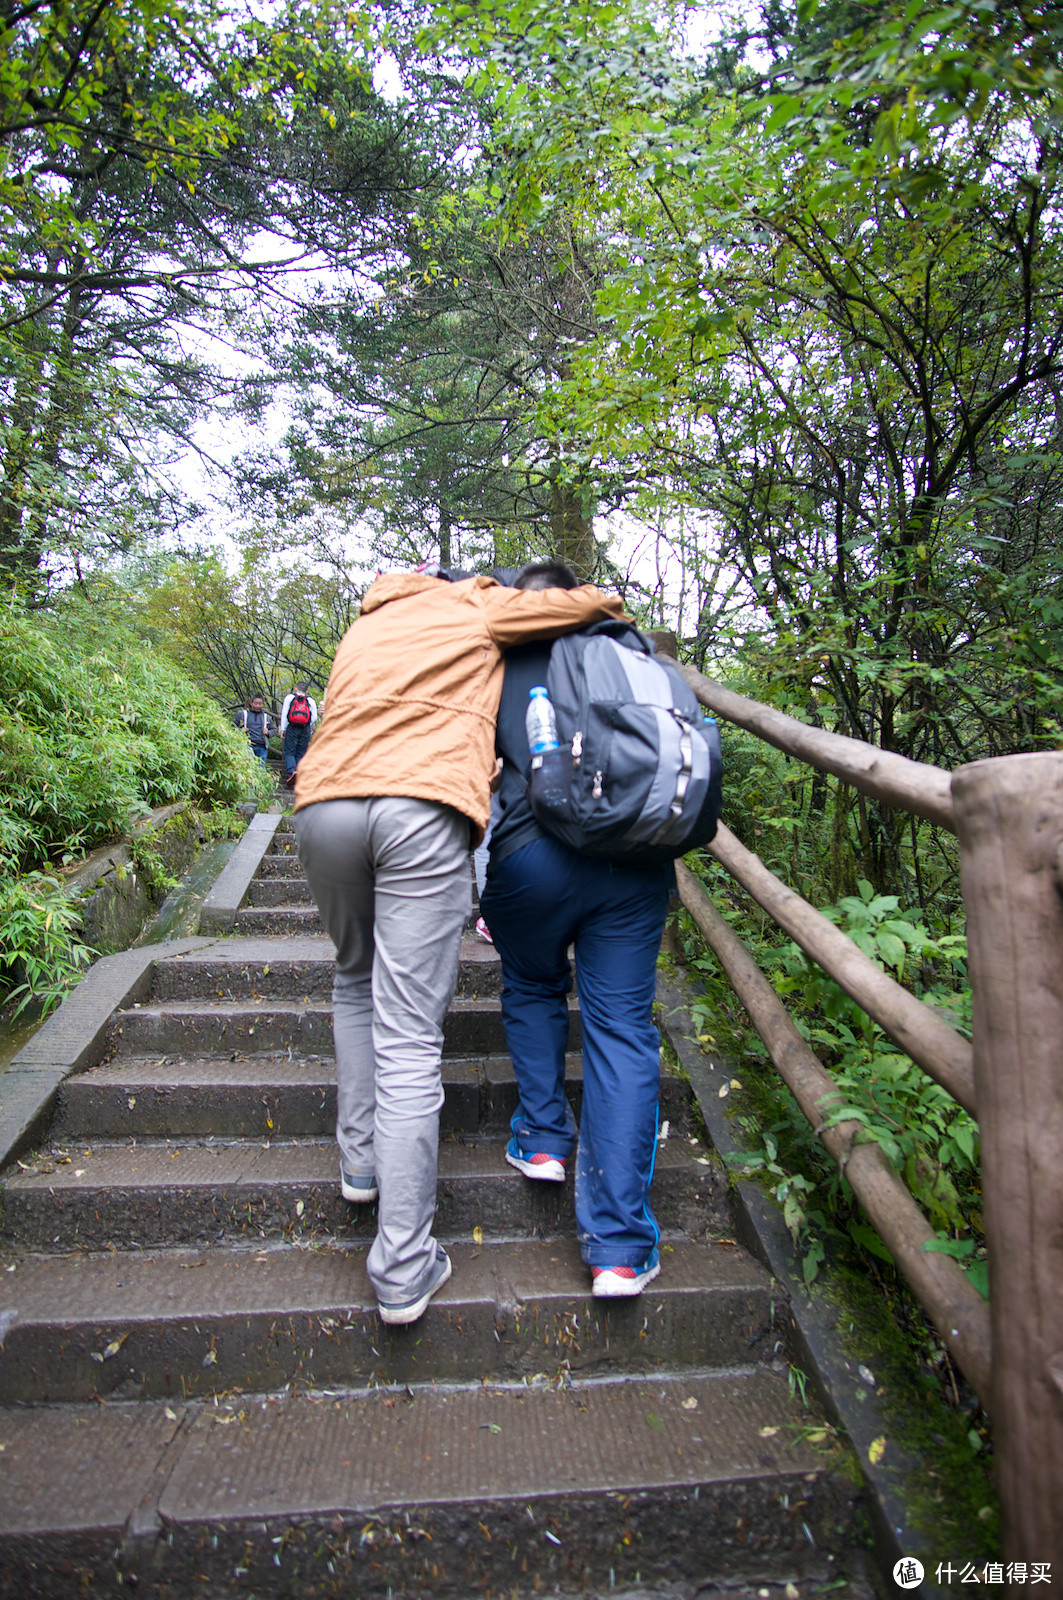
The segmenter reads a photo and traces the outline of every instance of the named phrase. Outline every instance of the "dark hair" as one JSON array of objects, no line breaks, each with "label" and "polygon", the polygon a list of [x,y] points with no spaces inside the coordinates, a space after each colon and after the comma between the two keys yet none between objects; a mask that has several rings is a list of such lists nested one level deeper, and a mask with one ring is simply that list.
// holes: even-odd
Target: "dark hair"
[{"label": "dark hair", "polygon": [[295,692],[305,695],[307,692],[307,683],[304,681],[299,681],[294,686]]},{"label": "dark hair", "polygon": [[579,586],[580,581],[571,568],[559,559],[551,557],[526,564],[520,571],[514,581],[513,587],[520,590],[541,590],[551,588],[573,589]]},{"label": "dark hair", "polygon": [[487,570],[486,576],[490,577],[502,586],[513,587],[520,570],[514,567],[493,566]]},{"label": "dark hair", "polygon": [[448,582],[457,582],[476,576],[473,570],[454,567],[448,567],[434,561],[424,561],[412,570]]}]

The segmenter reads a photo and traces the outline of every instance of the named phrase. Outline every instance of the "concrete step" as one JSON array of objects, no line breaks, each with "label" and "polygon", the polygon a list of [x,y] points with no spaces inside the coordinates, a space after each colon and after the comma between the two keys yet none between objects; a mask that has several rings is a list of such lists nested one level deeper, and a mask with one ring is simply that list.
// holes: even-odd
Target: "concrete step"
[{"label": "concrete step", "polygon": [[[325,930],[316,908],[311,902],[305,905],[289,904],[270,906],[243,905],[236,911],[233,930],[237,935],[248,937],[284,938],[323,935]],[[476,905],[473,901],[465,931],[471,934],[477,915]]]},{"label": "concrete step", "polygon": [[[212,1057],[126,1057],[67,1079],[59,1087],[52,1131],[53,1142],[177,1138],[269,1139],[332,1135],[336,1120],[336,1071],[332,1057],[282,1054],[244,1055],[222,1060]],[[446,1097],[440,1122],[444,1132],[503,1134],[517,1106],[517,1090],[509,1056],[469,1058],[444,1058],[443,1083]],[[689,1091],[685,1080],[666,1078],[662,1088],[662,1116],[677,1133],[689,1123]],[[579,1054],[570,1054],[566,1063],[569,1096],[578,1120],[582,1100],[582,1063]]]},{"label": "concrete step", "polygon": [[808,1416],[793,1404],[783,1374],[757,1366],[747,1370],[557,1385],[501,1384],[229,1399],[223,1404],[172,1402],[16,1408],[0,1411],[5,1488],[0,1515],[0,1593],[53,1597],[138,1590],[155,1594],[353,1595],[575,1592],[679,1582],[828,1578],[830,1552],[843,1553],[853,1533],[857,1489],[837,1468],[834,1453],[809,1440]]},{"label": "concrete step", "polygon": [[248,889],[247,904],[254,908],[265,908],[280,907],[289,908],[315,906],[306,878],[301,875],[287,877],[266,876],[252,881]]},{"label": "concrete step", "polygon": [[235,914],[234,932],[246,936],[285,937],[324,933],[324,927],[315,906],[305,907],[255,908],[241,907]]},{"label": "concrete step", "polygon": [[774,1356],[773,1297],[767,1273],[734,1244],[665,1245],[661,1277],[640,1297],[624,1301],[595,1300],[575,1240],[497,1245],[451,1244],[454,1273],[414,1330],[384,1327],[365,1270],[366,1246],[207,1248],[16,1258],[0,1283],[0,1305],[13,1317],[0,1356],[0,1404],[178,1396],[183,1399],[217,1393],[404,1383],[529,1377],[540,1372],[590,1374],[629,1366],[636,1374],[670,1368],[742,1366]]},{"label": "concrete step", "polygon": [[297,854],[286,848],[278,854],[268,854],[262,857],[257,874],[258,879],[292,879],[305,881],[302,866]]},{"label": "concrete step", "polygon": [[[214,1005],[196,1000],[144,1004],[116,1013],[112,1026],[115,1051],[125,1055],[168,1054],[226,1054],[288,1050],[303,1055],[322,1055],[332,1051],[332,1007],[323,1001],[225,1000]],[[492,1055],[506,1052],[506,1041],[498,1004],[488,997],[456,997],[444,1020],[444,1053],[452,1055]],[[582,1046],[578,1004],[570,999],[569,1050]]]},{"label": "concrete step", "polygon": [[[287,912],[294,916],[301,912],[316,911],[316,905],[308,885],[301,873],[287,872],[284,876],[260,874],[249,884],[244,903],[240,910],[242,922],[250,921],[251,913],[262,911],[272,914]],[[469,924],[474,926],[478,910],[474,899],[470,907]],[[286,858],[281,858],[283,865],[287,866]]]},{"label": "concrete step", "polygon": [[[195,1244],[225,1240],[367,1238],[375,1232],[376,1205],[348,1205],[339,1194],[336,1143],[326,1139],[264,1143],[187,1142],[103,1144],[46,1151],[9,1169],[0,1188],[0,1241],[30,1253]],[[436,1227],[441,1239],[470,1239],[478,1227],[488,1242],[519,1236],[545,1238],[574,1234],[572,1177],[564,1184],[530,1182],[503,1161],[501,1141],[441,1141]],[[697,1238],[729,1236],[725,1175],[717,1161],[693,1156],[681,1140],[660,1144],[651,1196],[662,1233]]]},{"label": "concrete step", "polygon": [[[234,937],[214,941],[206,947],[180,956],[159,958],[154,969],[153,998],[158,1001],[217,1000],[331,1000],[335,952],[331,939],[324,935],[279,939]],[[493,947],[471,937],[462,940],[457,994],[463,998],[498,994],[501,987],[501,966]]]}]

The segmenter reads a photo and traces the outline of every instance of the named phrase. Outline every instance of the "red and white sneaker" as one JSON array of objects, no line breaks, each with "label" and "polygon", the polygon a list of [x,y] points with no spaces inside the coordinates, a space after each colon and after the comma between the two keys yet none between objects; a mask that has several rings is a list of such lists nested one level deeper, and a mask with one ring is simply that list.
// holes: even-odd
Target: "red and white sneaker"
[{"label": "red and white sneaker", "polygon": [[597,1297],[629,1297],[638,1295],[647,1284],[660,1274],[660,1262],[655,1250],[642,1269],[626,1265],[609,1267],[592,1267],[592,1296]]},{"label": "red and white sneaker", "polygon": [[479,916],[475,924],[475,933],[478,938],[485,942],[492,944],[494,943],[493,938],[487,925],[483,917]]},{"label": "red and white sneaker", "polygon": [[505,1160],[528,1178],[560,1183],[565,1181],[566,1171],[566,1159],[542,1152],[533,1153],[524,1151],[513,1137],[509,1142],[505,1151]]}]

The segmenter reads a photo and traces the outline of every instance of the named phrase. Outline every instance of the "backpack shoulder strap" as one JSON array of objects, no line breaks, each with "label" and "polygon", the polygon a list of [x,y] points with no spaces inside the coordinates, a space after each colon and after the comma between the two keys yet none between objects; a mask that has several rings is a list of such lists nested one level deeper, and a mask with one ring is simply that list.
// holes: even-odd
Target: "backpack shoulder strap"
[{"label": "backpack shoulder strap", "polygon": [[656,654],[653,642],[632,623],[623,619],[607,618],[589,624],[577,632],[589,637],[607,636],[626,647],[648,655]]}]

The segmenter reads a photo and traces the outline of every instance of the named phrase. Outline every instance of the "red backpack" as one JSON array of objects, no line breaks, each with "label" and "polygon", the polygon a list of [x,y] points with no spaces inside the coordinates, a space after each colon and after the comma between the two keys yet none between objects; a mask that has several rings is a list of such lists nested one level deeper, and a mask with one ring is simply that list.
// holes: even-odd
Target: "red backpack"
[{"label": "red backpack", "polygon": [[288,723],[299,727],[308,726],[312,720],[312,714],[308,697],[302,694],[294,694],[289,706],[287,718]]}]

